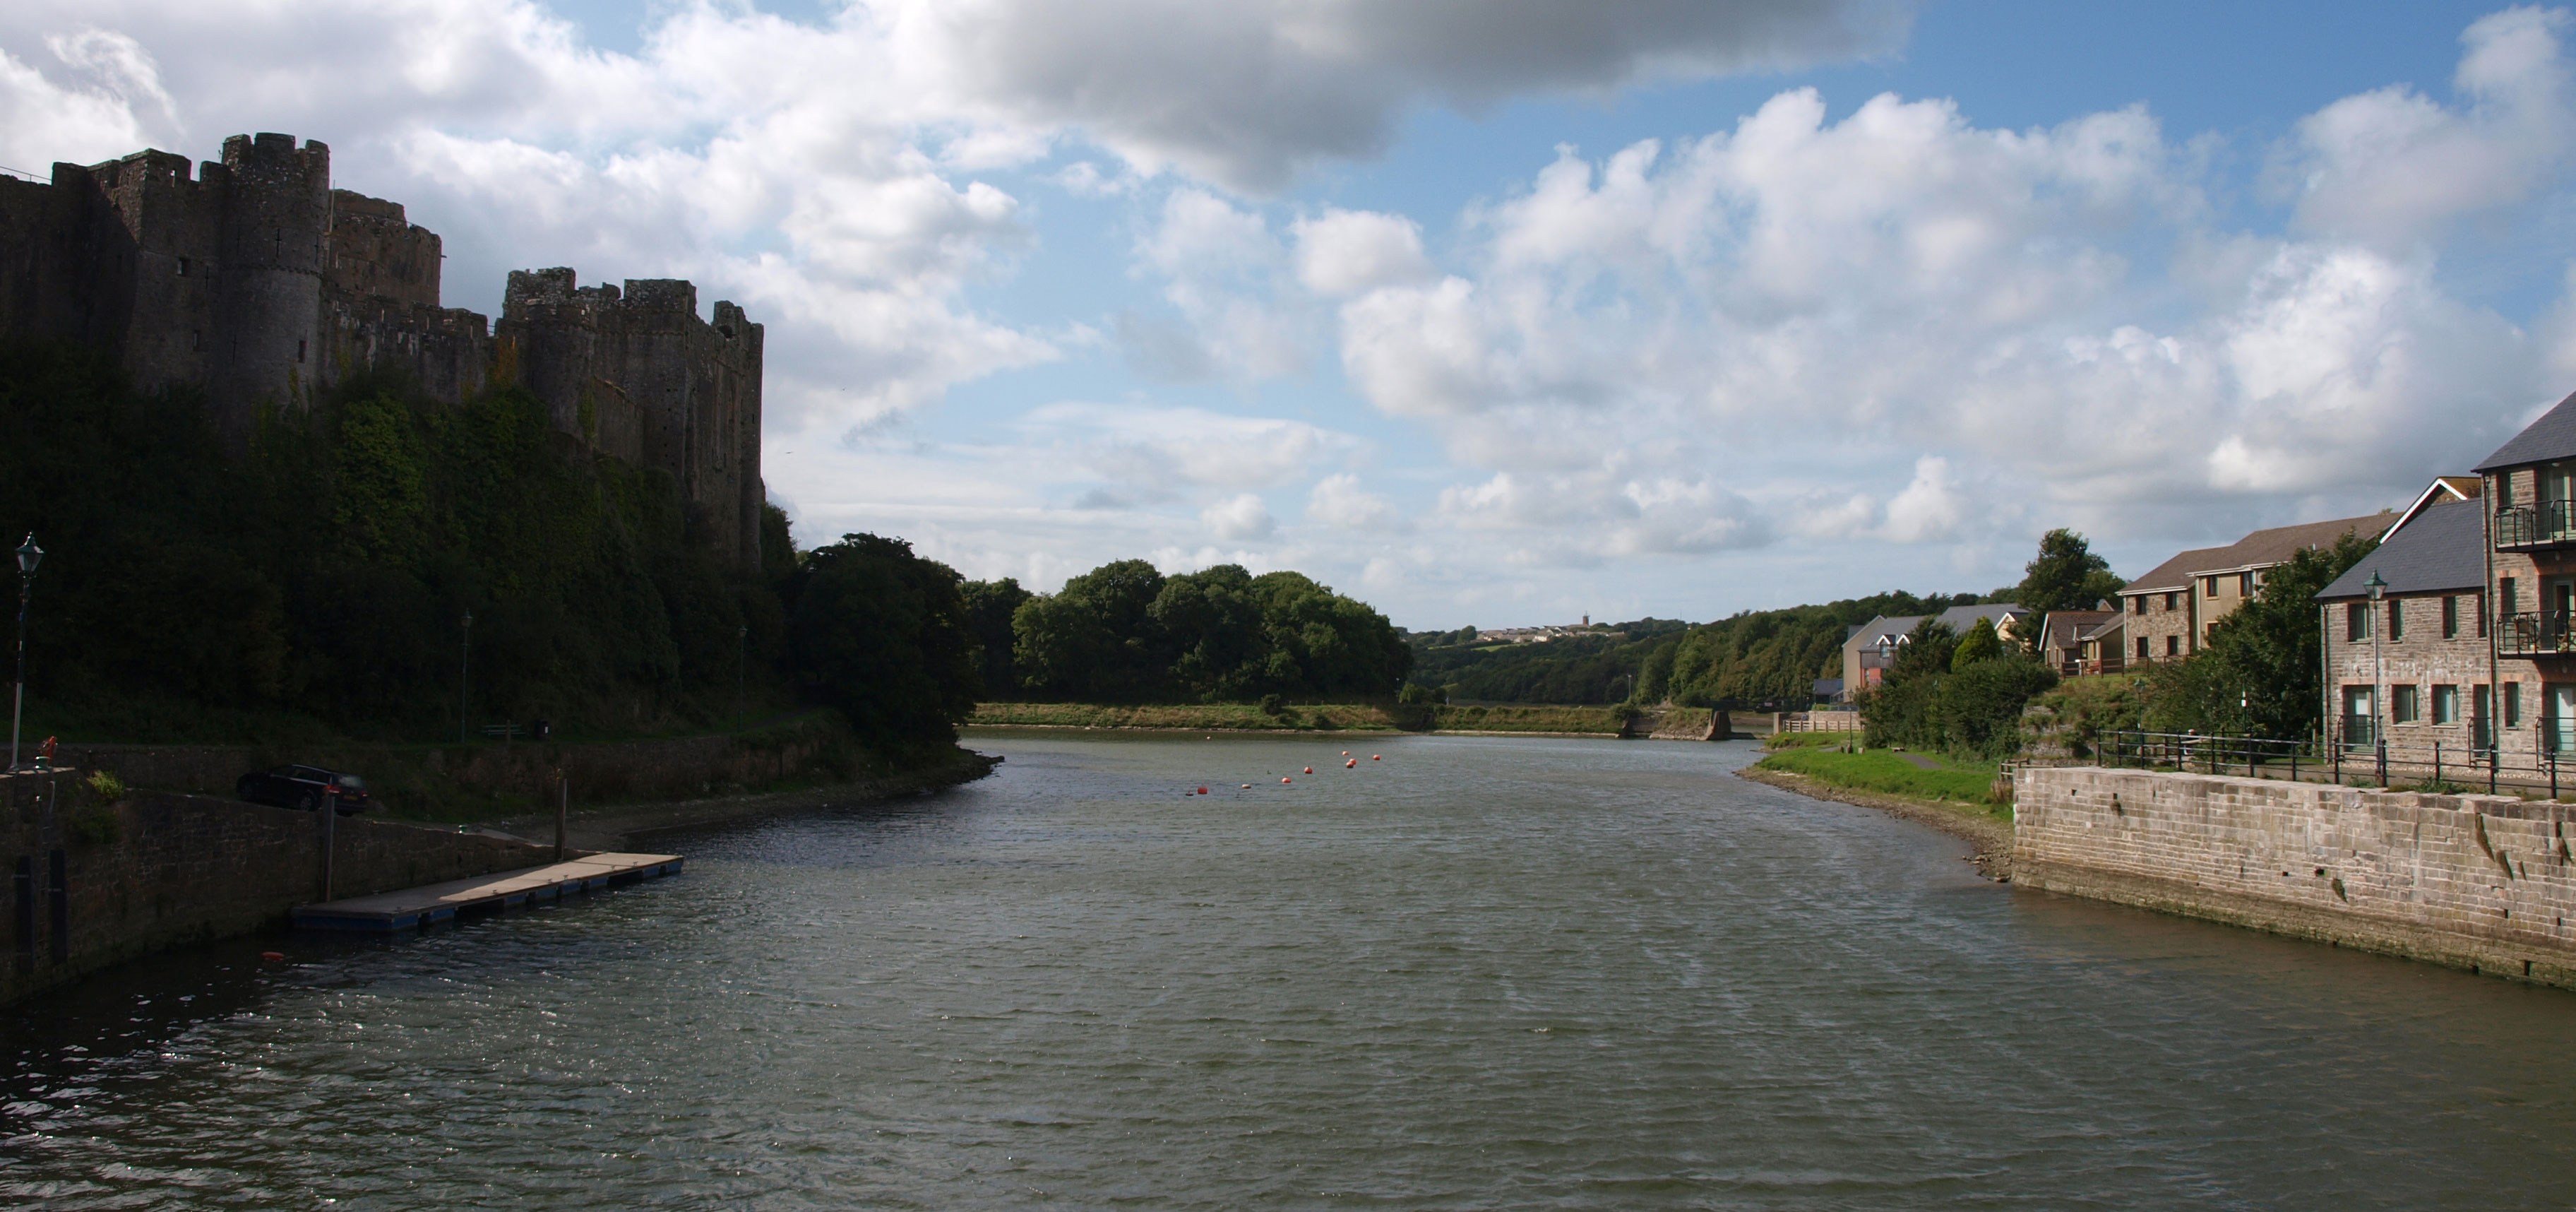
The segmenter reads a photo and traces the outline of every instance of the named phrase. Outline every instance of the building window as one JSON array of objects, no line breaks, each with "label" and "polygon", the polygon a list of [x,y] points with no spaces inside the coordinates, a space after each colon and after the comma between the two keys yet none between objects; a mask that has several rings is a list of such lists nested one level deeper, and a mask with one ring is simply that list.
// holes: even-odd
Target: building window
[{"label": "building window", "polygon": [[2147,597],[2143,594],[2132,599],[2136,615],[2143,616],[2147,613]]},{"label": "building window", "polygon": [[2202,637],[2203,642],[2207,643],[2214,640],[2214,635],[2217,624],[2215,621],[2204,625],[2204,629]]},{"label": "building window", "polygon": [[2135,642],[2136,656],[2138,660],[2147,660],[2150,656],[2148,638],[2142,636],[2137,638]]},{"label": "building window", "polygon": [[2458,599],[2454,596],[2446,596],[2441,599],[2441,635],[2445,640],[2458,637]]},{"label": "building window", "polygon": [[2256,573],[2249,571],[2238,574],[2238,591],[2240,596],[2249,597],[2253,596],[2256,588]]},{"label": "building window", "polygon": [[190,262],[189,258],[181,257],[176,259],[176,267],[177,277],[189,277]]},{"label": "building window", "polygon": [[2471,611],[2477,615],[2477,637],[2481,639],[2487,638],[2487,620],[2478,596],[2473,595],[2471,599]]},{"label": "building window", "polygon": [[2418,688],[2411,684],[2398,684],[2391,687],[2391,722],[2398,724],[2411,724],[2419,722]]},{"label": "building window", "polygon": [[297,347],[296,360],[299,364],[303,363],[306,359],[307,349],[307,340],[299,339]]},{"label": "building window", "polygon": [[2519,727],[2521,722],[2521,707],[2518,682],[2504,682],[2502,688],[2504,727],[2509,728]]},{"label": "building window", "polygon": [[2214,598],[2218,596],[2218,589],[2219,577],[2213,575],[2203,577],[2205,597]]},{"label": "building window", "polygon": [[2371,638],[2371,614],[2369,606],[2366,602],[2347,603],[2347,641],[2363,641]]},{"label": "building window", "polygon": [[2458,685],[2435,685],[2432,690],[2431,700],[2432,724],[2447,726],[2460,723],[2460,698]]},{"label": "building window", "polygon": [[2168,592],[2163,595],[2163,609],[2169,613],[2178,609],[2178,594],[2174,592]]},{"label": "building window", "polygon": [[2165,655],[2169,657],[2180,655],[2179,636],[2169,635],[2165,637]]},{"label": "building window", "polygon": [[2374,687],[2364,685],[2349,685],[2344,688],[2343,705],[2344,717],[2342,731],[2347,744],[2371,744],[2375,739]]},{"label": "building window", "polygon": [[2387,636],[2389,643],[2402,642],[2404,636],[2404,615],[2402,600],[2390,599],[2386,603],[2388,617]]},{"label": "building window", "polygon": [[2499,582],[2500,613],[2508,616],[2516,612],[2518,603],[2517,580],[2512,577],[2503,577]]},{"label": "building window", "polygon": [[2500,511],[2509,508],[2513,505],[2513,487],[2512,474],[2508,471],[2497,475],[2494,480],[2493,489],[2493,497],[2496,508]]}]

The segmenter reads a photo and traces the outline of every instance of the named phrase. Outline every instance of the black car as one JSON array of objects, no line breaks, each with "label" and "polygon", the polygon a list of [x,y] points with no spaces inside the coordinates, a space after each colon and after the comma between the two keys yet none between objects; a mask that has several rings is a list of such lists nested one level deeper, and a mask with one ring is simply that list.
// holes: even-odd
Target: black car
[{"label": "black car", "polygon": [[369,803],[365,783],[358,776],[301,765],[287,765],[242,776],[237,783],[237,797],[245,801],[310,811],[320,807],[327,790],[337,787],[339,813],[349,815],[364,811]]}]

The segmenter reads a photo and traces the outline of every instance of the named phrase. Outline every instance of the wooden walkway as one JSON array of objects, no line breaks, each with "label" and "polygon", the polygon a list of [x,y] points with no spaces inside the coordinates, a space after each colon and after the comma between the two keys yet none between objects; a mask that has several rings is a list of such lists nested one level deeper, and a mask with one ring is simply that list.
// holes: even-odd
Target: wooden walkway
[{"label": "wooden walkway", "polygon": [[383,932],[414,928],[456,917],[460,911],[504,908],[557,899],[569,893],[608,887],[612,880],[620,882],[680,872],[684,861],[680,856],[624,853],[603,853],[539,867],[424,886],[394,892],[296,907],[291,913],[294,927]]}]

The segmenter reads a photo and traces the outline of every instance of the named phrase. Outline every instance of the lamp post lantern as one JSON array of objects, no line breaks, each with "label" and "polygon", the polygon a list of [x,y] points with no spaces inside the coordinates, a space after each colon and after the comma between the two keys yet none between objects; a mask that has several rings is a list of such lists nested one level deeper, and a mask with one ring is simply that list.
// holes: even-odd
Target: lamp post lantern
[{"label": "lamp post lantern", "polygon": [[15,553],[21,577],[21,598],[16,627],[16,668],[9,770],[13,772],[19,769],[20,741],[25,675],[26,627],[33,579],[44,553],[30,533]]},{"label": "lamp post lantern", "polygon": [[468,611],[461,615],[460,666],[460,744],[470,743],[470,632],[474,616]]}]

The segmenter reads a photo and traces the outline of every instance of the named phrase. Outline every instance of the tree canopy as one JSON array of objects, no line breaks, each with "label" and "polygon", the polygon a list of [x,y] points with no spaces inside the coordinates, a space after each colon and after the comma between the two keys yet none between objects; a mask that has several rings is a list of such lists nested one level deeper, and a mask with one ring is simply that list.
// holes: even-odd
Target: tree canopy
[{"label": "tree canopy", "polygon": [[2322,724],[2321,619],[2314,596],[2375,549],[2377,540],[2347,533],[2331,548],[2303,548],[2266,573],[2257,594],[2215,625],[2200,651],[2181,661],[2158,664],[2151,673],[2144,723],[2148,728],[2294,740],[2316,735]]},{"label": "tree canopy", "polygon": [[2014,591],[2019,605],[2040,612],[2092,609],[2101,601],[2115,597],[2126,582],[2111,572],[2107,561],[2092,552],[2086,539],[2071,529],[2051,529],[2041,538],[2036,556],[2025,567],[2026,577]]},{"label": "tree canopy", "polygon": [[1057,594],[1032,596],[1013,615],[1014,659],[1019,691],[1038,698],[1106,702],[1142,702],[1159,700],[1252,701],[1273,693],[1289,699],[1371,698],[1395,695],[1411,666],[1412,654],[1382,614],[1292,571],[1254,575],[1234,564],[1166,578],[1143,560],[1110,563],[1068,581]]}]

